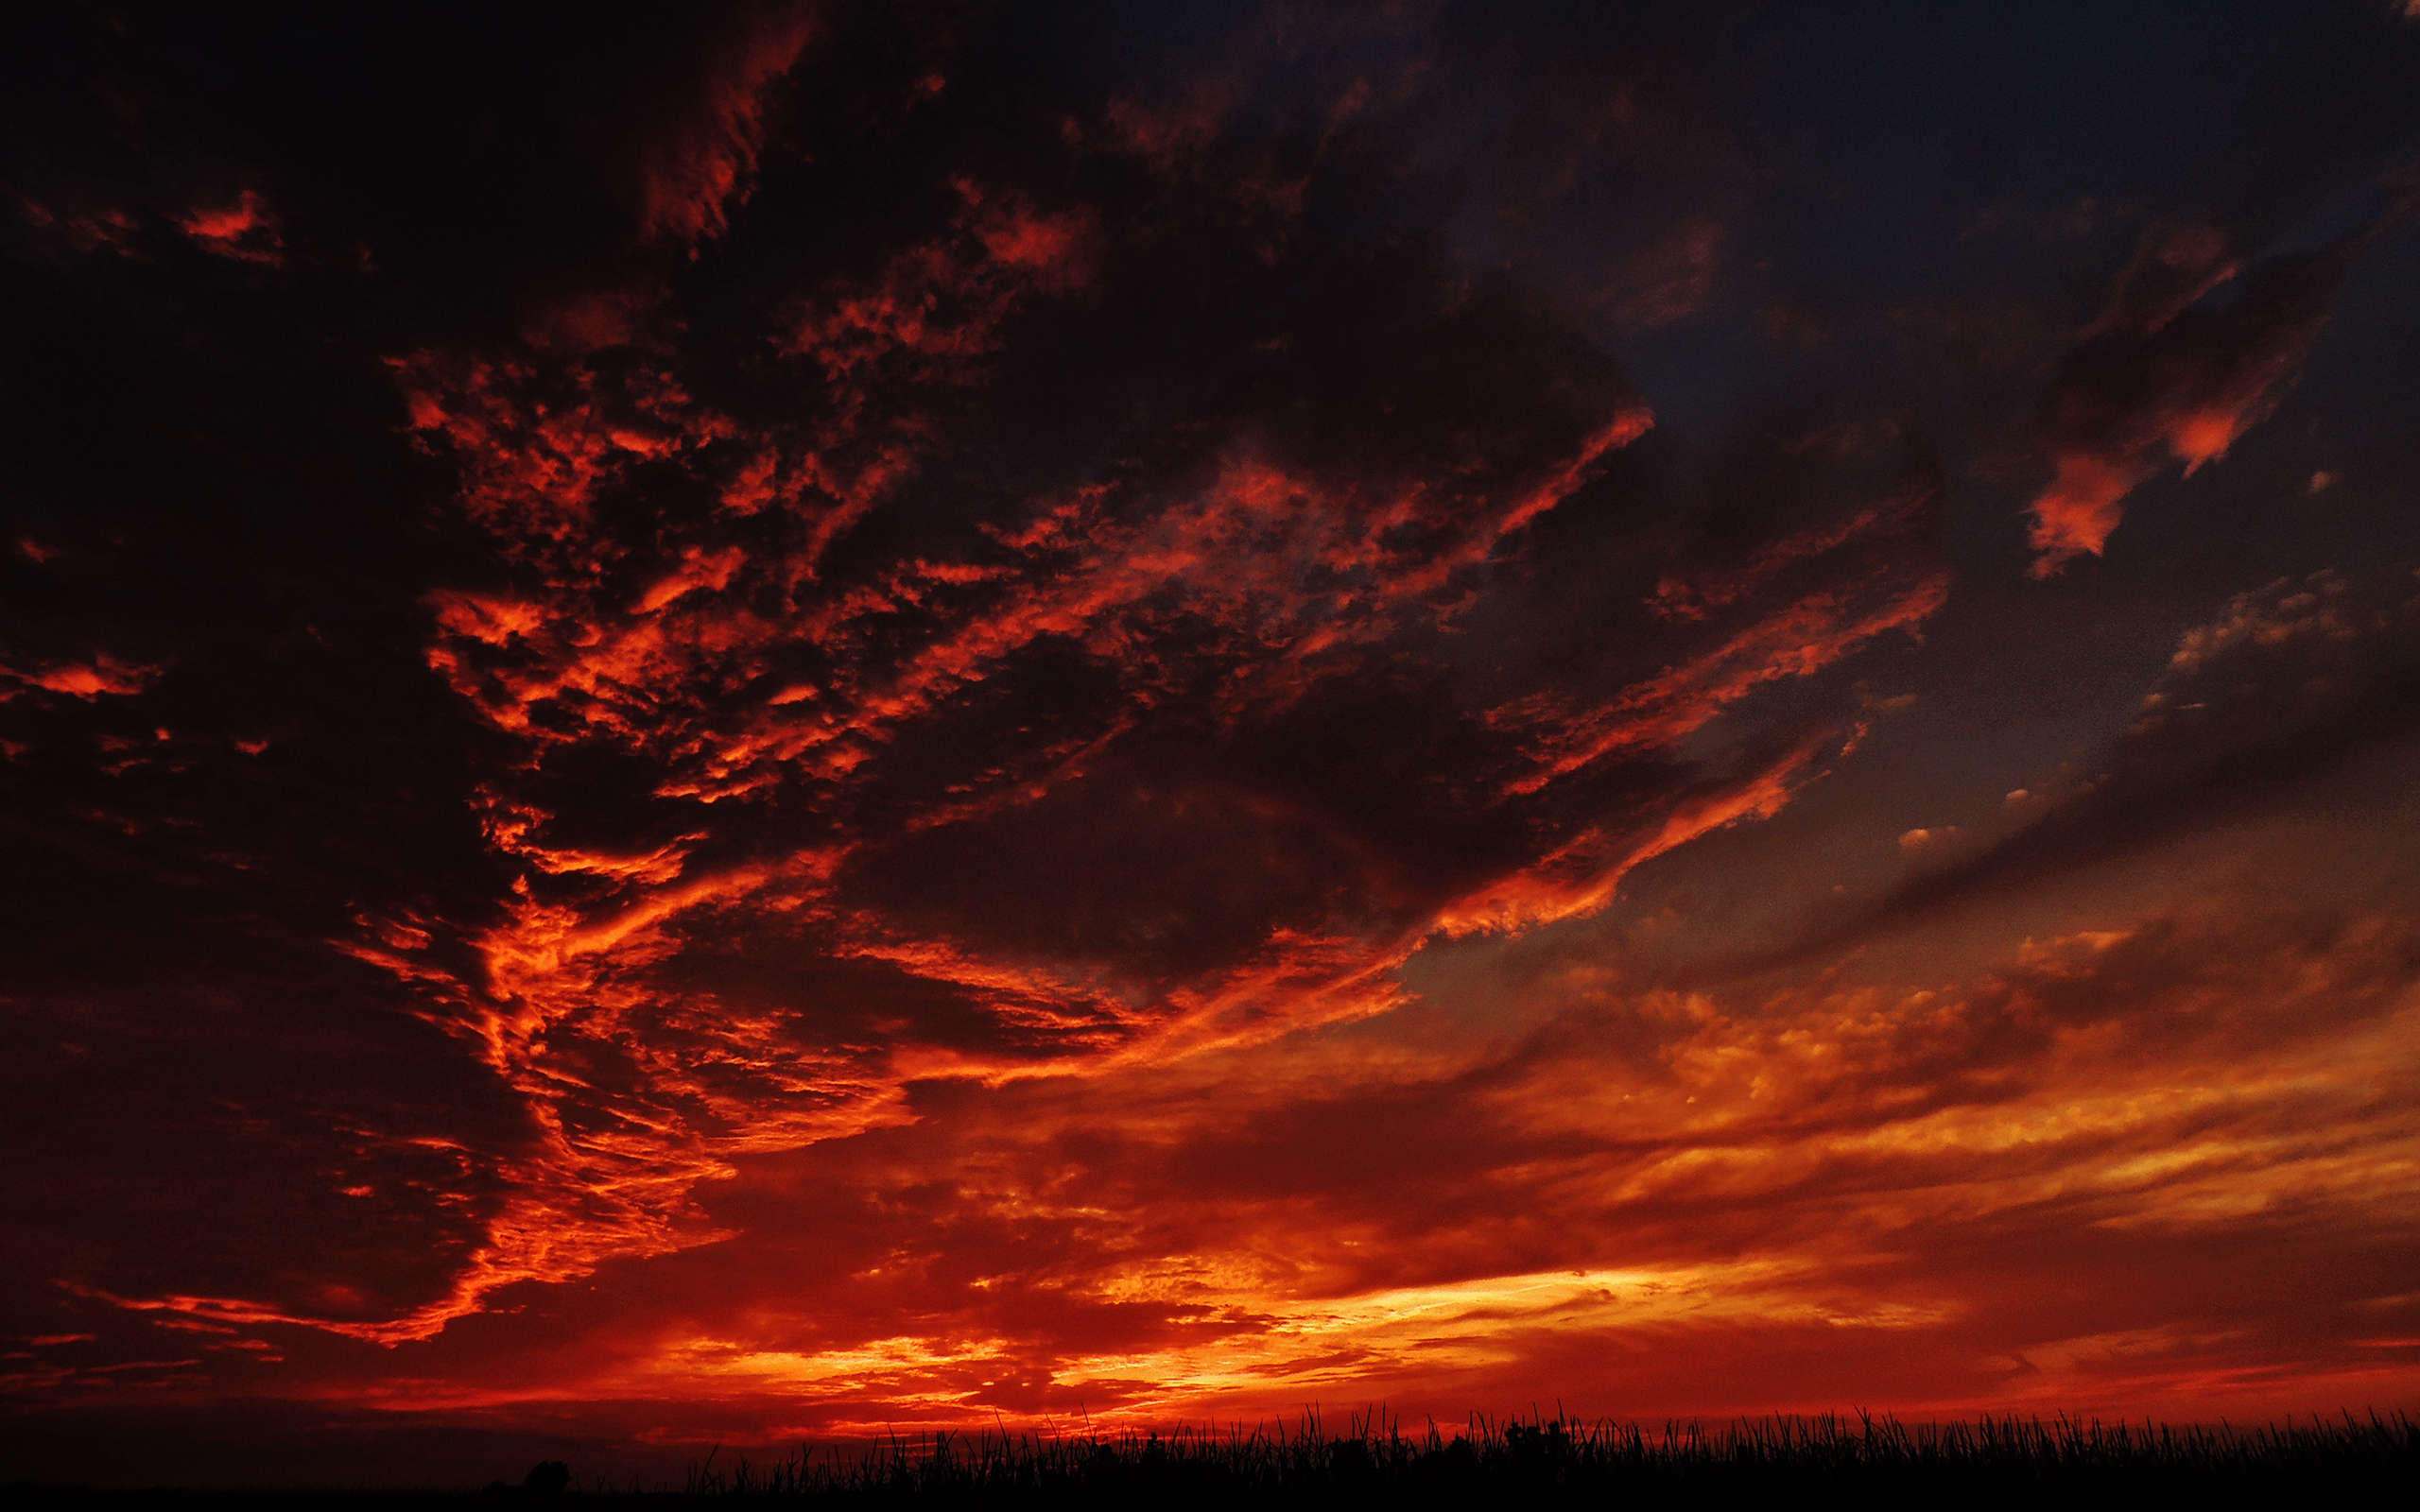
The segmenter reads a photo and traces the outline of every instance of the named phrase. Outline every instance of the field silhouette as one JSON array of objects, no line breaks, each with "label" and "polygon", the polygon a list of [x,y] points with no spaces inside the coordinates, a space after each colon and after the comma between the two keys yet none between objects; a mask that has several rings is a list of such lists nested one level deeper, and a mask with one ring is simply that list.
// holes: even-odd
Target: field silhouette
[{"label": "field silhouette", "polygon": [[984,1434],[908,1438],[858,1452],[802,1451],[772,1466],[700,1464],[688,1474],[686,1496],[802,1501],[838,1507],[1412,1507],[1676,1505],[1741,1499],[1783,1504],[1799,1497],[1857,1498],[1872,1504],[2027,1505],[2067,1495],[2100,1499],[2258,1493],[2308,1497],[2420,1496],[2420,1426],[2401,1413],[2245,1428],[2003,1418],[1912,1425],[1875,1416],[1744,1418],[1709,1431],[1695,1421],[1661,1426],[1539,1417],[1500,1421],[1478,1418],[1450,1435],[1430,1423],[1413,1435],[1382,1413],[1355,1417],[1341,1435],[1325,1433],[1316,1413],[1279,1428],[1056,1438]]},{"label": "field silhouette", "polygon": [[1456,1433],[1426,1424],[1411,1434],[1385,1413],[1357,1415],[1337,1434],[1314,1413],[1278,1426],[1063,1436],[977,1432],[896,1436],[869,1448],[802,1448],[769,1465],[716,1452],[690,1468],[682,1486],[596,1485],[554,1460],[480,1491],[78,1490],[13,1486],[17,1504],[306,1508],[502,1505],[527,1503],[757,1504],[852,1508],[1181,1509],[1224,1507],[1414,1508],[1676,1506],[1851,1503],[1868,1506],[2005,1507],[2256,1498],[2299,1504],[2420,1505],[2420,1426],[2400,1411],[2246,1427],[2004,1418],[1915,1425],[1871,1415],[1746,1418],[1710,1429],[1693,1421],[1650,1426],[1564,1418],[1475,1418]]}]

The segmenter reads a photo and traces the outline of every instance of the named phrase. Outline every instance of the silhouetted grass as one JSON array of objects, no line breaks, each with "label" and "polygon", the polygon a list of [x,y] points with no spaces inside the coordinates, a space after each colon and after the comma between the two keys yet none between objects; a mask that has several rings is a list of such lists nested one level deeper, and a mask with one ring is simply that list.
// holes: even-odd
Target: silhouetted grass
[{"label": "silhouetted grass", "polygon": [[1345,1434],[1331,1436],[1315,1415],[1275,1429],[1060,1437],[989,1434],[920,1435],[857,1452],[801,1451],[772,1466],[708,1461],[691,1469],[686,1492],[694,1498],[759,1497],[835,1506],[1099,1507],[1299,1506],[1441,1507],[1644,1504],[1853,1495],[1888,1503],[2042,1504],[2048,1498],[2261,1494],[2292,1498],[2384,1497],[2383,1505],[2420,1505],[2420,1426],[2401,1413],[2246,1429],[1986,1418],[1975,1422],[1907,1425],[1890,1418],[1774,1418],[1738,1421],[1708,1433],[1694,1422],[1651,1428],[1549,1418],[1475,1422],[1450,1437],[1431,1425],[1411,1435],[1384,1415],[1355,1418]]},{"label": "silhouetted grass", "polygon": [[1910,1424],[1873,1416],[1747,1418],[1710,1431],[1677,1421],[1659,1428],[1561,1418],[1476,1419],[1452,1436],[1429,1425],[1411,1435],[1387,1416],[1356,1417],[1341,1435],[1329,1433],[1316,1414],[1279,1427],[1081,1436],[947,1433],[897,1438],[867,1450],[803,1449],[768,1466],[717,1453],[690,1469],[684,1489],[598,1486],[572,1475],[570,1491],[556,1495],[561,1467],[543,1463],[519,1486],[476,1492],[73,1490],[19,1485],[6,1488],[19,1504],[271,1508],[290,1512],[343,1507],[468,1507],[544,1502],[643,1503],[651,1507],[740,1501],[834,1508],[1116,1508],[1149,1512],[1211,1507],[1433,1508],[1640,1507],[1849,1503],[1867,1507],[2030,1507],[2253,1500],[2283,1505],[2420,1506],[2420,1426],[2402,1413],[2243,1428],[1985,1418],[1974,1423]]}]

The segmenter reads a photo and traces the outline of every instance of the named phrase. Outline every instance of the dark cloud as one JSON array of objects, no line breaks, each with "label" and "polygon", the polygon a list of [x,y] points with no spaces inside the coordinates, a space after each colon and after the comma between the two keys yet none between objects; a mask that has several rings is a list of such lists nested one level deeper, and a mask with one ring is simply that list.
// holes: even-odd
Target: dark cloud
[{"label": "dark cloud", "polygon": [[2238,274],[2220,232],[2210,227],[2154,228],[2118,280],[2108,306],[2064,365],[2048,399],[2042,446],[2057,472],[2052,485],[2032,502],[2036,576],[2048,576],[2081,554],[2098,554],[2120,519],[2125,496],[2172,460],[2184,462],[2187,475],[2223,456],[2248,428],[2267,418],[2294,378],[2324,324],[2343,249],[2279,258],[2252,270],[2240,294],[2223,309],[2204,311],[2200,303]]},{"label": "dark cloud", "polygon": [[1874,928],[1897,928],[1978,897],[2032,886],[2112,858],[2132,855],[2183,833],[2242,823],[2379,754],[2407,747],[2420,722],[2420,577],[2398,566],[2357,580],[2330,571],[2276,581],[2234,596],[2219,618],[2187,631],[2128,727],[2076,772],[2011,797],[2026,823],[1979,853],[1910,876],[1855,924],[1801,950],[1820,953]]}]

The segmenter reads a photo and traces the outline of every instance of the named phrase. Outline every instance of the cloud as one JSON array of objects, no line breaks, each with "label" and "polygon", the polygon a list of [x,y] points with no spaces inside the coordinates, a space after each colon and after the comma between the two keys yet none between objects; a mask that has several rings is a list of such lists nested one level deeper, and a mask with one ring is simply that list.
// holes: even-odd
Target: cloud
[{"label": "cloud", "polygon": [[159,666],[130,663],[102,653],[84,660],[59,662],[31,671],[20,671],[0,663],[0,674],[19,686],[0,695],[2,700],[26,688],[64,694],[88,701],[103,696],[129,696],[138,694],[164,670]]},{"label": "cloud", "polygon": [[233,203],[216,207],[199,206],[176,219],[180,229],[208,250],[222,257],[271,266],[282,266],[285,254],[279,221],[263,196],[251,189],[242,190]]},{"label": "cloud", "polygon": [[2152,230],[2117,283],[2108,306],[2069,352],[2046,403],[2041,446],[2056,471],[2052,484],[2032,501],[2033,576],[2048,576],[2082,554],[2097,555],[2122,518],[2124,498],[2172,460],[2183,461],[2187,477],[2224,455],[2242,435],[2271,413],[2300,370],[2324,324],[2346,249],[2274,257],[2244,273],[2241,293],[2221,308],[2204,301],[2238,275],[2221,232],[2205,225]]},{"label": "cloud", "polygon": [[[1105,1423],[1380,1397],[1448,1419],[1551,1388],[1583,1411],[2306,1407],[2309,1393],[2402,1390],[2411,923],[2397,812],[2323,804],[2403,758],[2411,584],[2353,565],[2402,475],[2390,342],[2312,343],[2346,252],[2259,260],[2342,230],[2217,213],[2186,180],[2241,180],[2246,139],[2314,184],[2344,182],[2354,146],[2297,146],[2282,128],[2169,140],[2146,120],[2405,120],[2402,63],[2349,32],[2222,16],[2196,36],[2252,73],[2182,68],[2136,92],[2079,86],[2105,41],[2032,54],[1914,12],[1800,39],[1704,7],[1505,18],[1484,11],[953,9],[908,16],[745,4],[568,31],[546,17],[359,17],[230,30],[181,11],[27,48],[4,92],[27,142],[24,208],[0,250],[24,360],[1,459],[11,1214],[0,1329],[29,1341],[8,1364],[47,1450],[338,1434],[412,1472],[576,1414],[595,1430],[566,1452],[665,1474],[714,1442],[1079,1410]],[[1965,463],[2027,432],[2075,489],[2044,560],[2110,540],[2118,510],[2171,460],[2213,460],[2303,381],[2324,533],[2162,555],[2155,593],[2121,562],[2026,608]],[[2100,227],[2153,224],[2096,315],[2049,321]],[[1886,311],[1984,309],[1985,348],[1942,365]],[[1937,132],[1832,109],[1953,80]],[[2081,755],[2080,713],[2129,667],[2165,665]],[[1840,925],[1772,960],[1722,956],[1807,916]]]},{"label": "cloud", "polygon": [[1643,250],[1626,271],[1613,297],[1619,318],[1651,330],[1685,320],[1707,309],[1722,266],[1726,238],[1725,227],[1712,220],[1697,220],[1677,228],[1663,242]]},{"label": "cloud", "polygon": [[2234,594],[2217,618],[2185,631],[2131,725],[2094,754],[2081,781],[2008,795],[2010,811],[2030,816],[2017,831],[1956,863],[1913,876],[1890,892],[1867,919],[1825,937],[1824,949],[1885,923],[1894,928],[1979,895],[2032,885],[2181,833],[2238,821],[2413,735],[2413,691],[2420,686],[2420,600],[2411,570],[2399,567],[2357,577],[2327,570]]},{"label": "cloud", "polygon": [[[2196,1370],[2357,1355],[2361,1318],[2332,1311],[2377,1275],[2235,1306],[2169,1285],[2181,1254],[2205,1278],[2250,1271],[2337,1224],[2361,1225],[2419,1135],[2391,1089],[2412,1072],[2402,1045],[2411,921],[2394,911],[2342,918],[2322,907],[2249,912],[2217,902],[2020,946],[1953,978],[1565,994],[1553,1017],[1513,1045],[1437,1064],[1385,1055],[1382,1037],[1328,1035],[1191,1072],[1174,1065],[1120,1085],[1028,1081],[986,1097],[934,1092],[918,1122],[809,1151],[751,1157],[711,1204],[744,1238],[674,1261],[743,1289],[721,1311],[648,1342],[628,1380],[717,1380],[824,1433],[987,1408],[1146,1422],[1203,1400],[1250,1415],[1354,1382],[1414,1405],[1550,1374],[1595,1402],[1670,1400],[1664,1358],[1694,1349],[1768,1351],[1757,1391],[1811,1400],[1923,1361],[1917,1401],[2000,1409],[2055,1399],[2189,1400]],[[2095,1275],[2126,1277],[2074,1311],[2041,1295]],[[789,1258],[778,1290],[747,1256],[754,1245]],[[2011,1352],[2034,1360],[2049,1381],[1983,1367]],[[1693,1376],[1693,1409],[1736,1403]],[[795,1305],[801,1276],[819,1278],[817,1308]],[[1798,1330],[1834,1342],[1799,1350]]]},{"label": "cloud", "polygon": [[812,9],[803,4],[776,3],[737,8],[708,43],[703,62],[676,101],[645,125],[635,154],[637,217],[643,237],[688,245],[725,232],[731,213],[748,199],[768,128],[768,93],[795,66],[813,31]]},{"label": "cloud", "polygon": [[46,203],[20,195],[17,205],[24,219],[40,232],[57,232],[76,252],[88,253],[105,249],[129,259],[142,256],[135,244],[140,226],[136,216],[122,207],[107,206],[62,213]]},{"label": "cloud", "polygon": [[913,382],[973,382],[982,373],[979,359],[995,348],[997,326],[1032,295],[1071,294],[1088,282],[1097,253],[1098,213],[1088,205],[1046,213],[1019,192],[990,189],[960,178],[952,186],[963,204],[949,236],[894,256],[873,284],[800,302],[795,335],[783,345],[791,354],[810,358],[838,383],[863,368],[904,369]]},{"label": "cloud", "polygon": [[[1525,928],[1601,909],[1632,868],[1710,833],[1775,816],[1855,734],[1824,724],[1703,764],[1678,747],[1766,686],[1809,678],[1939,610],[1948,580],[1923,542],[1932,487],[1922,481],[1779,540],[1704,545],[1654,601],[1606,600],[1632,638],[1594,671],[1544,692],[1530,665],[1476,674],[1456,662],[1472,622],[1529,618],[1545,642],[1600,635],[1529,596],[1558,530],[1602,528],[1644,483],[1614,479],[1654,421],[1617,367],[1548,305],[1504,281],[1473,283],[1426,239],[1272,246],[1262,215],[1231,215],[1270,169],[1248,137],[1110,217],[1081,189],[1128,171],[1088,149],[1089,129],[1052,148],[1078,177],[1052,196],[961,173],[908,194],[891,249],[822,273],[784,269],[755,296],[781,319],[754,352],[684,339],[682,300],[650,307],[648,339],[420,348],[390,361],[417,445],[453,470],[455,517],[491,559],[426,596],[426,664],[513,754],[480,798],[491,851],[519,873],[507,895],[416,926],[459,947],[448,961],[372,936],[347,940],[522,1097],[541,1131],[481,1251],[450,1293],[386,1324],[389,1339],[427,1338],[504,1287],[717,1240],[693,1194],[758,1154],[858,1137],[912,1118],[915,1085],[1116,1075],[1386,1011],[1404,1001],[1394,970],[1430,936]],[[1032,354],[1105,339],[1173,299],[1185,356],[1140,360],[1088,401],[1088,375]],[[1333,137],[1306,217],[1375,172]],[[1261,306],[1319,291],[1272,349]],[[1061,458],[967,483],[1000,447]],[[1075,383],[1080,390],[1023,409],[1028,386]],[[1001,405],[1019,417],[1013,442],[982,428]]]}]

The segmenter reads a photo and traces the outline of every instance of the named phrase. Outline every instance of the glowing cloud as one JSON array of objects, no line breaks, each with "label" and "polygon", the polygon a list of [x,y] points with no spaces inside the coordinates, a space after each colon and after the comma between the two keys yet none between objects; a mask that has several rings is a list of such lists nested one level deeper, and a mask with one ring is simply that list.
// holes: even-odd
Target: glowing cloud
[{"label": "glowing cloud", "polygon": [[2258,268],[2233,307],[2210,311],[2201,301],[2238,274],[2216,229],[2200,226],[2151,233],[2117,284],[2108,308],[2071,352],[2049,399],[2043,440],[2056,477],[2031,504],[2032,576],[2048,576],[2081,555],[2098,555],[2123,517],[2122,501],[2172,459],[2184,462],[2186,477],[2224,455],[2239,438],[2272,412],[2297,374],[2325,321],[2330,257],[2283,258]]}]

